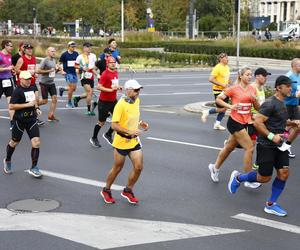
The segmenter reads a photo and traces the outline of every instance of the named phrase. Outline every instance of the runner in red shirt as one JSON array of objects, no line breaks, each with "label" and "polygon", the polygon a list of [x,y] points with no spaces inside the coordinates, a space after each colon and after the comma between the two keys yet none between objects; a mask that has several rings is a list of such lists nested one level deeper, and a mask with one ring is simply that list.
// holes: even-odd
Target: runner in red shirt
[{"label": "runner in red shirt", "polygon": [[[31,81],[31,86],[34,86],[35,92],[36,100],[39,106],[41,103],[39,97],[38,89],[36,85],[37,74],[36,73],[37,69],[36,68],[36,59],[34,55],[33,54],[33,47],[30,43],[25,43],[23,47],[24,49],[24,54],[19,58],[15,67],[17,81],[17,85],[20,86],[20,82],[19,75],[21,71],[28,71],[30,72],[32,76]],[[37,119],[39,127],[40,126],[44,124],[45,124],[45,122],[41,120]]]},{"label": "runner in red shirt", "polygon": [[[123,89],[119,85],[117,68],[116,67],[116,61],[114,57],[109,57],[107,60],[107,68],[102,74],[99,80],[98,84],[97,89],[101,91],[99,98],[98,105],[98,123],[95,125],[93,135],[90,139],[90,143],[95,147],[101,147],[97,137],[100,130],[104,125],[106,120],[109,116],[109,115],[113,113],[114,108],[117,102],[117,91]],[[103,137],[111,146],[113,141],[112,136],[113,131],[111,126],[108,131],[102,135]]]}]

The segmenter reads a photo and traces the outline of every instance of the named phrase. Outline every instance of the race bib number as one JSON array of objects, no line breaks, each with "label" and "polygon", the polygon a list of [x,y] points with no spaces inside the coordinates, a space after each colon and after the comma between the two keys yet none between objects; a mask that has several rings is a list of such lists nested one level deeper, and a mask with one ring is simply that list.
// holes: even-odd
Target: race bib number
[{"label": "race bib number", "polygon": [[4,88],[11,87],[12,86],[11,81],[10,79],[5,79],[7,80],[2,80],[2,87]]},{"label": "race bib number", "polygon": [[55,71],[49,73],[49,77],[54,78],[55,76]]},{"label": "race bib number", "polygon": [[242,114],[249,114],[251,110],[252,104],[250,103],[240,103],[239,102],[238,107],[237,113]]},{"label": "race bib number", "polygon": [[75,61],[68,61],[67,63],[67,67],[75,67]]},{"label": "race bib number", "polygon": [[27,69],[33,76],[35,69],[35,64],[28,64]]},{"label": "race bib number", "polygon": [[86,72],[85,71],[84,76],[86,79],[91,79],[93,75],[94,74],[90,72]]},{"label": "race bib number", "polygon": [[27,91],[29,92],[24,92],[25,97],[26,101],[26,102],[30,102],[35,100],[35,95],[34,91]]},{"label": "race bib number", "polygon": [[115,77],[112,81],[112,87],[118,87],[119,85],[119,80]]}]

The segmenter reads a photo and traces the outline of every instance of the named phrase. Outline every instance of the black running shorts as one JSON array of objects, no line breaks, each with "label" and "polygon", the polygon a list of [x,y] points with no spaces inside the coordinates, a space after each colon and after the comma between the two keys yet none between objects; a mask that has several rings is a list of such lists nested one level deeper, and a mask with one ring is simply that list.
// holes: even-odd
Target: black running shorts
[{"label": "black running shorts", "polygon": [[139,144],[137,144],[134,148],[130,149],[121,149],[115,148],[119,154],[124,155],[122,156],[126,156],[130,154],[130,152],[134,151],[139,150],[141,149],[141,145]]},{"label": "black running shorts", "polygon": [[49,93],[51,97],[57,95],[57,92],[55,84],[46,84],[40,83],[40,84],[42,99],[48,99],[48,93]]},{"label": "black running shorts", "polygon": [[117,103],[117,100],[112,102],[104,101],[99,100],[98,103],[98,120],[101,122],[105,122],[106,120],[110,115],[111,114],[113,114],[114,108]]},{"label": "black running shorts", "polygon": [[30,139],[34,138],[35,137],[40,137],[39,128],[37,124],[37,120],[34,120],[30,122],[23,123],[17,120],[15,120],[12,130],[12,140],[16,142],[22,141],[21,140],[24,130],[25,129]]},{"label": "black running shorts", "polygon": [[92,88],[94,88],[94,80],[90,79],[81,79],[81,84],[84,88],[84,85],[88,85]]},{"label": "black running shorts", "polygon": [[278,169],[288,168],[289,164],[289,160],[288,151],[284,151],[284,152],[280,151],[277,147],[266,147],[259,143],[258,143],[256,147],[257,154],[256,163],[259,167],[258,171],[261,176],[272,176],[273,170],[273,168]]},{"label": "black running shorts", "polygon": [[0,79],[0,99],[3,94],[7,97],[11,97],[13,92],[13,87],[14,85],[13,78],[9,79]]}]

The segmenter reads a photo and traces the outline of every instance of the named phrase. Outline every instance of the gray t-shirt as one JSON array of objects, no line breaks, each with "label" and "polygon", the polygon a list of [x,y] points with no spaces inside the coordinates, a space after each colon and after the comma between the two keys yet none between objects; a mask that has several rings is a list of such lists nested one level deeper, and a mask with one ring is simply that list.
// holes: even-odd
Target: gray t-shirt
[{"label": "gray t-shirt", "polygon": [[[268,119],[265,123],[265,125],[269,131],[275,134],[280,134],[284,133],[286,125],[286,121],[288,120],[288,114],[287,109],[283,101],[281,101],[274,96],[273,96],[269,98],[260,106],[259,113],[267,117],[268,117]],[[259,135],[257,141],[257,143],[259,143],[267,147],[277,147],[281,145],[276,144],[265,137],[266,136]]]},{"label": "gray t-shirt", "polygon": [[41,78],[40,81],[41,83],[51,85],[49,84],[54,84],[55,72],[56,62],[54,58],[51,58],[47,57],[43,59],[40,64],[40,69],[45,70],[54,69],[54,71],[49,73],[43,74],[41,74]]}]

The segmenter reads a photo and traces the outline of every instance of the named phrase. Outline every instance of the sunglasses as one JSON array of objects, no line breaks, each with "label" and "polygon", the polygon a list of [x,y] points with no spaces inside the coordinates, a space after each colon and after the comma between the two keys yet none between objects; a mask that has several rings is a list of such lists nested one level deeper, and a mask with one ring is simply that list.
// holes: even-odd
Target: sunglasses
[{"label": "sunglasses", "polygon": [[136,93],[140,91],[142,89],[138,88],[140,89],[134,89],[134,93],[135,91]]}]

